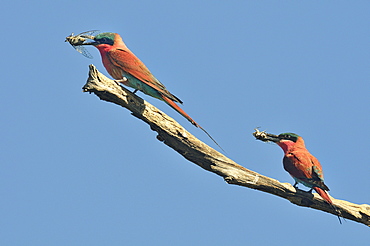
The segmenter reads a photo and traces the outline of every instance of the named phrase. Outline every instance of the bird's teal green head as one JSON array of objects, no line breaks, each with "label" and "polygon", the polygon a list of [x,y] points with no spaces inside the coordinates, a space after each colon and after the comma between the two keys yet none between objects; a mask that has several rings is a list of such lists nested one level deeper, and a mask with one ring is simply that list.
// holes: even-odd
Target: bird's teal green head
[{"label": "bird's teal green head", "polygon": [[115,38],[116,34],[114,33],[108,32],[104,32],[106,33],[101,33],[97,35],[94,37],[94,41],[93,45],[97,45],[104,44],[111,45],[111,47],[114,43]]},{"label": "bird's teal green head", "polygon": [[282,133],[278,135],[279,140],[280,139],[279,141],[285,140],[289,140],[294,142],[298,142],[297,141],[299,137],[297,134],[293,133]]}]

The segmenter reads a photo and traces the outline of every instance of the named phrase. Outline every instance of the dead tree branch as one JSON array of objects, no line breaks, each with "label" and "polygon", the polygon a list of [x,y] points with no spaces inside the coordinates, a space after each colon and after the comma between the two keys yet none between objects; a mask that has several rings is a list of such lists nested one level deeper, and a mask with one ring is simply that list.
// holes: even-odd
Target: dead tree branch
[{"label": "dead tree branch", "polygon": [[[312,208],[336,215],[336,212],[317,194],[313,194],[297,190],[287,183],[281,183],[276,180],[247,169],[228,158],[199,140],[187,131],[173,119],[142,99],[106,77],[102,74],[92,65],[90,65],[89,78],[83,88],[83,92],[88,92],[96,94],[100,99],[117,104],[131,111],[134,116],[140,119],[148,124],[152,130],[158,132],[157,139],[172,148],[188,160],[208,171],[212,172],[224,178],[227,183],[247,187],[269,193],[284,198],[297,205]],[[370,226],[370,205],[364,204],[360,205],[333,198],[333,202],[341,213],[342,217],[351,220]]]}]

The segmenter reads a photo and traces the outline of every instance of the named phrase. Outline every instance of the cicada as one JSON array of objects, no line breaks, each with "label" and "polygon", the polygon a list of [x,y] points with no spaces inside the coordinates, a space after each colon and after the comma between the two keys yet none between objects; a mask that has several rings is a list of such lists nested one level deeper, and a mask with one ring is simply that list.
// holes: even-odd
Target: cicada
[{"label": "cicada", "polygon": [[93,39],[94,36],[92,36],[100,31],[96,30],[93,30],[91,31],[83,32],[79,34],[76,35],[75,36],[73,32],[71,35],[67,36],[65,42],[69,42],[72,46],[73,48],[86,57],[92,59],[93,57],[87,50],[83,45],[86,40],[89,39]]}]

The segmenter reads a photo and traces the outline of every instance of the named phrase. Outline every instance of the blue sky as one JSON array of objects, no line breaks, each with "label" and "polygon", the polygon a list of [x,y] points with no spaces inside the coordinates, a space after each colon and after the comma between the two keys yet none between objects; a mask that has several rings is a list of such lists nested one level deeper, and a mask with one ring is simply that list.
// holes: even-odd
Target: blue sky
[{"label": "blue sky", "polygon": [[[0,169],[0,245],[242,245],[310,245],[314,243],[336,245],[364,245],[370,241],[369,227],[350,221],[340,226],[336,217],[320,211],[296,206],[283,199],[262,192],[226,184],[223,179],[198,167],[155,139],[155,133],[124,109],[81,91],[87,77],[88,65],[92,63],[106,75],[98,50],[88,47],[95,59],[89,60],[74,50],[64,39],[72,32],[77,33],[95,29],[120,33],[129,47],[170,91],[184,101],[183,109],[210,133],[227,152],[227,156],[247,168],[283,182],[293,183],[293,179],[282,169],[283,154],[278,146],[254,140],[252,133],[255,126],[272,133],[294,132],[304,137],[307,147],[320,160],[332,197],[360,204],[370,203],[370,164],[368,159],[370,132],[369,37],[370,7],[369,1],[302,1],[148,1],[141,1],[43,1],[8,1],[2,5],[2,31],[2,58]],[[175,119],[197,137],[216,148],[202,131],[194,127],[163,102],[139,93],[137,94]]]}]

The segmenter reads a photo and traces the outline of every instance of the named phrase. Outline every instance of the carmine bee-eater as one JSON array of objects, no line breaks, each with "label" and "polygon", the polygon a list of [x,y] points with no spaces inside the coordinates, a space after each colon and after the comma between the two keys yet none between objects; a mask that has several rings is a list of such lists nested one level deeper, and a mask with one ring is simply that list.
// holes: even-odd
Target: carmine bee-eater
[{"label": "carmine bee-eater", "polygon": [[[84,34],[90,32],[86,32],[75,36],[72,35],[66,38],[75,48],[81,45],[94,45],[100,52],[104,66],[110,75],[118,82],[135,89],[134,93],[139,90],[148,95],[163,101],[179,113],[194,125],[202,130],[222,149],[206,130],[204,129],[189,116],[184,110],[179,107],[176,103],[182,104],[182,101],[177,97],[168,91],[164,85],[157,79],[154,76],[149,70],[127,47],[119,34],[109,32],[101,33],[95,36]],[[91,42],[80,42],[84,39],[89,39],[94,40]]]},{"label": "carmine bee-eater", "polygon": [[322,167],[319,161],[306,149],[303,138],[293,133],[284,133],[277,135],[256,131],[253,135],[258,139],[264,141],[272,141],[281,147],[284,152],[283,165],[285,170],[292,176],[295,181],[294,188],[297,188],[298,182],[310,188],[310,192],[314,189],[333,209],[337,212],[338,218],[341,224],[340,214],[338,210],[337,210],[327,192],[329,189],[324,182],[324,179]]}]

